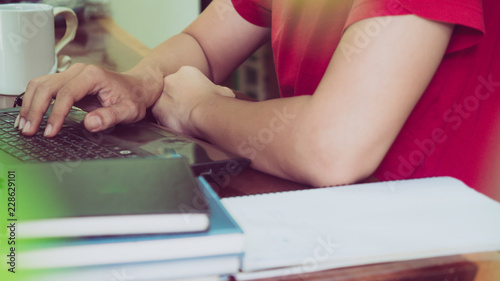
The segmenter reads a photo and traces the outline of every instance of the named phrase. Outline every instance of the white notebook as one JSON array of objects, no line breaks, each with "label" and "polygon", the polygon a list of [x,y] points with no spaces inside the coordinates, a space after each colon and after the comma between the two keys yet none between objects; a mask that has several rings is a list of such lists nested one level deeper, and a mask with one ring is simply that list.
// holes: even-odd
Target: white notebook
[{"label": "white notebook", "polygon": [[245,233],[246,247],[242,265],[242,273],[236,277],[241,279],[277,276],[285,274],[305,273],[320,270],[365,264],[416,259],[484,251],[500,250],[500,204],[468,187],[460,181],[449,177],[364,184],[221,199],[223,204]]}]

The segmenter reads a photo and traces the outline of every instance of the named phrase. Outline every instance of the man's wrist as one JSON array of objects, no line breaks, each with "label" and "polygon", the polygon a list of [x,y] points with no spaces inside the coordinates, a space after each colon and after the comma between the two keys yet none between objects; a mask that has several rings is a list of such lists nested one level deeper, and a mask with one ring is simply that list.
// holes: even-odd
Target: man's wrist
[{"label": "man's wrist", "polygon": [[189,134],[193,136],[198,138],[205,139],[208,137],[205,132],[204,128],[211,126],[208,123],[212,122],[211,116],[215,109],[219,98],[223,97],[216,95],[212,95],[214,96],[207,97],[201,100],[197,105],[193,107],[190,113],[187,126],[188,126]]},{"label": "man's wrist", "polygon": [[156,69],[149,65],[146,67],[138,68],[134,68],[121,74],[131,77],[135,80],[134,85],[134,91],[139,95],[146,98],[146,106],[151,107],[156,101],[160,95],[163,89],[163,75],[161,71],[157,68]]}]

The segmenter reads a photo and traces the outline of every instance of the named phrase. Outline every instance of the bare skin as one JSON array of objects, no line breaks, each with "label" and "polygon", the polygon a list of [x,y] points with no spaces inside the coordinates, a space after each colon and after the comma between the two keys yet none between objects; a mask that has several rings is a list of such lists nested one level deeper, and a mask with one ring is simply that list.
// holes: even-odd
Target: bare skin
[{"label": "bare skin", "polygon": [[277,176],[316,186],[346,184],[358,181],[372,174],[382,160],[433,76],[442,59],[453,30],[453,25],[431,21],[412,15],[393,17],[388,25],[358,54],[347,56],[339,50],[343,46],[354,45],[355,28],[362,28],[376,19],[367,19],[354,24],[346,30],[322,80],[314,95],[289,98],[255,103],[234,99],[231,90],[216,85],[270,37],[270,29],[255,26],[242,19],[234,9],[226,11],[222,20],[218,15],[216,5],[230,5],[230,0],[219,0],[212,3],[201,16],[180,34],[164,42],[134,68],[126,73],[113,73],[93,66],[75,65],[65,72],[34,79],[28,87],[18,123],[24,135],[36,134],[42,116],[54,97],[56,101],[45,132],[46,137],[55,136],[60,129],[64,118],[73,104],[89,95],[97,96],[103,107],[88,113],[84,124],[89,131],[100,131],[119,123],[131,123],[141,119],[149,106],[161,125],[204,139],[224,148],[252,159],[253,167]]}]

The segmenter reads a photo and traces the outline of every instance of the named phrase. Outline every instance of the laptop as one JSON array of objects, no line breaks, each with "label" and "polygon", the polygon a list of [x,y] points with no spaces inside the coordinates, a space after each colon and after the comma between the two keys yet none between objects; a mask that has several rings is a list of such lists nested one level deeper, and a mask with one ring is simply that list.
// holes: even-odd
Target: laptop
[{"label": "laptop", "polygon": [[150,122],[142,121],[134,124],[118,125],[102,132],[91,133],[85,129],[82,122],[86,112],[73,107],[67,117],[60,133],[54,138],[43,138],[43,132],[46,125],[48,114],[44,116],[40,129],[34,137],[24,137],[14,126],[15,119],[19,113],[20,108],[0,109],[0,160],[7,163],[76,161],[100,159],[121,158],[136,158],[162,156],[183,156],[188,162],[195,175],[217,174],[222,171],[232,173],[240,171],[249,165],[250,160],[222,150],[210,144],[197,139],[186,136]]}]

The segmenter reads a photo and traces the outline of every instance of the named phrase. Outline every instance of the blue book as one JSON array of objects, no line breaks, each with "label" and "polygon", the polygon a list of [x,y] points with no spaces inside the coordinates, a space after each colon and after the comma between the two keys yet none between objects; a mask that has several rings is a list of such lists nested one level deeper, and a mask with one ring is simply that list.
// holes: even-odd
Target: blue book
[{"label": "blue book", "polygon": [[[131,263],[161,261],[180,259],[188,259],[213,256],[232,255],[242,255],[244,248],[244,237],[240,228],[221,204],[220,199],[204,179],[199,178],[198,183],[210,210],[210,229],[206,232],[171,234],[122,236],[62,239],[45,243],[36,242],[36,248],[19,253],[19,259],[23,261],[19,269],[49,269]],[[190,213],[185,213],[184,219],[189,220]]]}]

